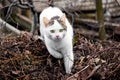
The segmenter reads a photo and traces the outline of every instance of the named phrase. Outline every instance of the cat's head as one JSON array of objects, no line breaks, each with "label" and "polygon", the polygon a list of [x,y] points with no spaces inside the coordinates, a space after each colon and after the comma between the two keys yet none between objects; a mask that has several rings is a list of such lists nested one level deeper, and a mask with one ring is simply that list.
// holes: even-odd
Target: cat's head
[{"label": "cat's head", "polygon": [[67,30],[67,28],[65,24],[65,19],[66,17],[64,13],[63,16],[59,17],[55,17],[54,19],[49,20],[45,17],[44,16],[43,21],[45,25],[46,29],[45,30],[46,36],[52,40],[56,41],[60,41],[61,40],[65,37]]}]

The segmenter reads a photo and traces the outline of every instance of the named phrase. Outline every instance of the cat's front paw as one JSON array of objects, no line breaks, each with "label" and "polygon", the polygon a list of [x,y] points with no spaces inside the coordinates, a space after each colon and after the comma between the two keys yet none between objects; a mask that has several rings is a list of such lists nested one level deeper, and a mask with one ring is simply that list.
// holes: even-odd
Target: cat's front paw
[{"label": "cat's front paw", "polygon": [[71,72],[71,68],[70,70],[66,70],[67,75],[68,74],[73,74]]},{"label": "cat's front paw", "polygon": [[44,38],[42,36],[38,36],[38,39],[42,40],[43,42],[44,40]]},{"label": "cat's front paw", "polygon": [[53,55],[52,56],[59,59],[63,58],[62,54],[58,53]]}]

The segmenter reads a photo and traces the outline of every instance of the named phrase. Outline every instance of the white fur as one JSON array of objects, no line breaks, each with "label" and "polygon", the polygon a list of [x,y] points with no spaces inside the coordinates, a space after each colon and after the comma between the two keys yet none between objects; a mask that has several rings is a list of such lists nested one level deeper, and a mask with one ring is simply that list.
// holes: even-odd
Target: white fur
[{"label": "white fur", "polygon": [[[44,9],[40,15],[40,29],[41,37],[43,40],[50,54],[56,58],[63,58],[64,60],[64,64],[66,72],[67,73],[71,73],[71,69],[73,65],[74,61],[73,48],[72,40],[73,38],[73,29],[68,20],[67,19],[66,17],[65,22],[65,23],[67,27],[67,31],[65,31],[61,33],[58,30],[62,28],[64,28],[56,21],[55,21],[53,26],[47,27],[45,27],[45,25],[43,21],[43,17],[47,17],[49,20],[53,17],[56,16],[60,16],[60,18],[63,14],[63,13],[59,8],[55,7],[47,7],[49,8]],[[54,35],[53,35],[48,31],[50,30],[53,29],[56,31],[55,34],[59,34],[60,36],[60,40],[57,41],[53,38],[55,38]],[[49,38],[49,35],[52,35],[52,38]],[[64,34],[64,38],[63,36]]]}]

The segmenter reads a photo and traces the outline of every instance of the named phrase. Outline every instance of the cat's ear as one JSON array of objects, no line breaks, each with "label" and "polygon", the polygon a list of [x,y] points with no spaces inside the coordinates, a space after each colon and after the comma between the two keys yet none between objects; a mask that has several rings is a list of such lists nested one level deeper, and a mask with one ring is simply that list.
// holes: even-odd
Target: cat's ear
[{"label": "cat's ear", "polygon": [[66,16],[64,12],[63,14],[60,18],[60,21],[63,23],[61,24],[65,24]]},{"label": "cat's ear", "polygon": [[47,17],[43,17],[43,22],[46,28],[48,26],[49,22],[49,21]]},{"label": "cat's ear", "polygon": [[66,30],[67,27],[65,22],[66,20],[66,16],[64,12],[62,16],[61,16],[59,21],[62,25],[65,30]]}]

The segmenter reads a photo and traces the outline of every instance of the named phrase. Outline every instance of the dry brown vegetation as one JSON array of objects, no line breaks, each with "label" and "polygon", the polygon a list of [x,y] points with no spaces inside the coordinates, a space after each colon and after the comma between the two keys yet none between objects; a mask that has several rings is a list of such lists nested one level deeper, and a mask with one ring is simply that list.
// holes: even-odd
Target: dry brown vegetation
[{"label": "dry brown vegetation", "polygon": [[87,80],[120,80],[120,43],[112,40],[101,41],[99,40],[91,40],[86,38],[81,35],[79,29],[75,29],[74,47],[74,51],[75,59],[74,66],[72,70],[72,74],[69,75],[65,73],[64,67],[62,59],[60,60],[53,58],[48,52],[45,46],[42,41],[38,40],[35,40],[30,37],[29,37],[26,35],[22,35],[15,37],[8,37],[0,38],[0,80]]},{"label": "dry brown vegetation", "polygon": [[[119,0],[103,0],[101,1],[105,1],[103,4],[103,9],[108,9],[111,14],[110,19],[110,21],[108,21],[104,20],[105,29],[106,31],[106,35],[105,33],[106,38],[105,40],[101,40],[97,37],[99,37],[98,33],[99,25],[97,20],[96,19],[96,8],[94,0],[55,0],[54,5],[60,7],[65,8],[66,10],[62,10],[67,13],[68,19],[73,17],[69,14],[73,14],[75,19],[73,27],[74,27],[74,42],[73,40],[74,48],[74,52],[75,60],[74,65],[72,69],[72,74],[66,74],[64,68],[64,64],[62,59],[56,59],[49,54],[44,44],[41,40],[36,40],[30,36],[28,32],[23,32],[23,34],[20,34],[22,30],[31,32],[30,31],[30,27],[32,33],[32,28],[33,28],[40,25],[39,24],[36,19],[37,18],[36,14],[40,14],[40,13],[45,7],[49,6],[50,2],[53,1],[53,0],[1,0],[0,3],[0,57],[0,80],[120,80],[120,26],[120,12],[120,4]],[[33,5],[34,7],[29,6],[27,6],[31,4],[29,2],[33,1]],[[5,24],[4,26],[3,23],[4,18],[8,19],[4,22]],[[21,5],[25,7],[24,9],[20,7]],[[5,26],[9,29],[8,30],[4,29]],[[17,31],[12,28],[20,29]],[[22,4],[25,2],[26,3],[27,1],[27,5]],[[7,25],[7,20],[10,25]],[[12,11],[8,9],[13,9],[13,11]],[[34,19],[30,18],[34,16]],[[36,34],[34,35],[37,35],[37,31],[36,29]],[[16,36],[17,33],[20,36]],[[33,34],[34,32],[35,29],[33,29]],[[33,24],[31,29],[31,24]],[[72,23],[72,20],[69,21]],[[31,22],[33,21],[34,23]],[[34,10],[35,7],[35,11]]]}]

